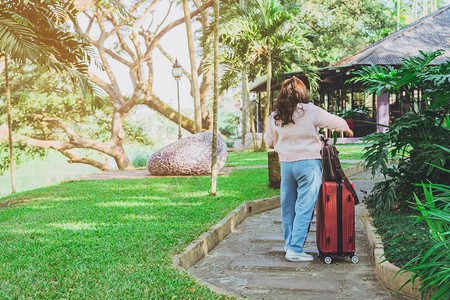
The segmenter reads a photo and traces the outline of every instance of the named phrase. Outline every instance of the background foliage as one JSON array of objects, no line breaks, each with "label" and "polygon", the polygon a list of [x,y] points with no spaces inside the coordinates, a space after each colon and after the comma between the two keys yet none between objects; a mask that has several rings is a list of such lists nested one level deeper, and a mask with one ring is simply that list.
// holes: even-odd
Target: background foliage
[{"label": "background foliage", "polygon": [[[398,69],[390,67],[375,66],[365,67],[362,71],[354,72],[360,77],[356,77],[351,81],[360,82],[368,86],[367,93],[375,92],[379,94],[383,91],[393,94],[398,98],[407,113],[392,122],[385,133],[374,133],[367,136],[363,140],[374,143],[366,148],[364,156],[368,167],[375,173],[378,169],[384,176],[386,180],[376,184],[373,196],[366,202],[372,207],[383,210],[404,209],[413,198],[414,191],[421,197],[421,191],[413,184],[428,181],[439,183],[444,183],[450,180],[448,175],[440,169],[448,168],[450,164],[450,159],[443,147],[450,147],[450,125],[447,121],[450,107],[450,92],[448,88],[450,81],[450,60],[436,67],[429,64],[437,57],[444,54],[442,50],[430,53],[420,52],[421,56],[404,59],[402,67]],[[401,156],[397,165],[388,166],[388,159],[397,155]],[[422,90],[422,96],[420,101],[415,97],[414,90]]]}]

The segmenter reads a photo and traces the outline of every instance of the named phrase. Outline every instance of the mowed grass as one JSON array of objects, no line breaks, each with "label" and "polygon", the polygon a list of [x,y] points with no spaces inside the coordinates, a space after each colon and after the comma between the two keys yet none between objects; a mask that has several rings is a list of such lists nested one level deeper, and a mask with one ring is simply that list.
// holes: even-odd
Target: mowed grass
[{"label": "mowed grass", "polygon": [[[268,162],[267,152],[241,151],[243,152],[229,152],[227,160],[225,166],[244,166],[267,165]],[[340,160],[361,160],[363,155],[364,144],[360,144],[356,145],[337,145]],[[343,167],[345,167],[355,164],[353,163],[342,163]]]},{"label": "mowed grass", "polygon": [[362,160],[362,157],[364,153],[363,150],[365,146],[363,145],[365,144],[360,144],[358,145],[337,145],[336,147],[339,152],[339,156],[340,160]]},{"label": "mowed grass", "polygon": [[267,152],[241,151],[243,152],[228,152],[228,155],[227,160],[225,164],[227,166],[249,166],[264,165],[268,165],[268,159]]},{"label": "mowed grass", "polygon": [[218,197],[209,196],[209,177],[154,178],[150,179],[71,182],[18,194],[0,199],[0,299],[71,299],[75,298],[92,299],[201,299],[226,298],[194,283],[194,279],[172,267],[172,256],[180,252],[200,235],[244,201],[279,195],[279,190],[268,189],[267,170],[263,169],[235,170],[229,175],[218,177]]}]

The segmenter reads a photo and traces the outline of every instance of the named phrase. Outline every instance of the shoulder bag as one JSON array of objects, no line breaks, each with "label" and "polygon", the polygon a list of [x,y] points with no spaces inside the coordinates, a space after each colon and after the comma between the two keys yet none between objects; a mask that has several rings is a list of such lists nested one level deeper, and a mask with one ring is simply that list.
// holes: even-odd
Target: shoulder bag
[{"label": "shoulder bag", "polygon": [[359,202],[356,192],[348,179],[342,169],[340,161],[338,156],[339,152],[334,145],[328,144],[328,140],[321,136],[322,142],[323,140],[322,157],[323,181],[343,181],[347,188],[350,192],[355,200],[355,204],[358,204]]}]

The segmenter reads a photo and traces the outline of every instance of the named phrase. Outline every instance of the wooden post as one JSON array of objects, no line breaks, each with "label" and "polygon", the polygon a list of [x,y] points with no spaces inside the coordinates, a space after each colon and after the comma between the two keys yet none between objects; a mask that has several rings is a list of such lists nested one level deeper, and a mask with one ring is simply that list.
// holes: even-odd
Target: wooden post
[{"label": "wooden post", "polygon": [[218,109],[219,87],[219,80],[218,82],[219,72],[218,56],[219,46],[219,37],[218,33],[219,21],[219,0],[215,0],[214,3],[214,83],[213,81],[214,89],[213,114],[213,124],[212,147],[211,177],[210,196],[216,196],[217,178],[217,138],[218,130],[217,126],[218,120]]},{"label": "wooden post", "polygon": [[10,90],[8,72],[8,58],[9,57],[5,56],[5,83],[6,91],[7,111],[8,133],[9,142],[10,160],[11,182],[12,193],[16,193],[15,180],[15,168],[13,152],[12,125],[12,110],[11,105]]}]

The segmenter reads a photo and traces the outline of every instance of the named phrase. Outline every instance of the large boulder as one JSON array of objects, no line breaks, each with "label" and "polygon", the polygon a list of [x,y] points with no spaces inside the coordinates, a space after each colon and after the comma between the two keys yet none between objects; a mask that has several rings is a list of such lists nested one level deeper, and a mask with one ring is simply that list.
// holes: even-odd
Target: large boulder
[{"label": "large boulder", "polygon": [[[164,147],[150,156],[147,161],[147,170],[153,175],[202,175],[210,173],[211,169],[212,145],[212,131],[206,131],[206,132],[195,134],[191,136],[183,138],[175,142]],[[224,166],[227,158],[227,147],[225,142],[222,137],[218,134],[217,151],[217,168],[220,169]]]}]

